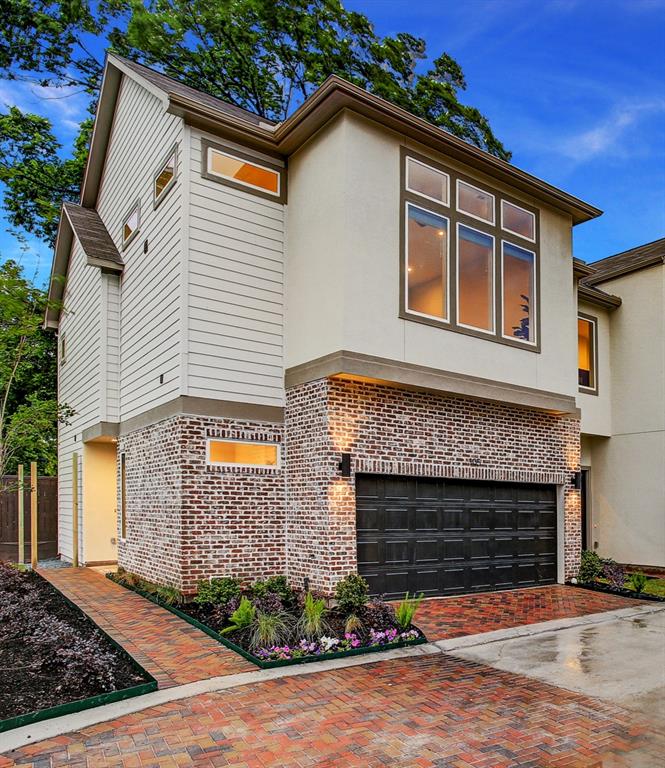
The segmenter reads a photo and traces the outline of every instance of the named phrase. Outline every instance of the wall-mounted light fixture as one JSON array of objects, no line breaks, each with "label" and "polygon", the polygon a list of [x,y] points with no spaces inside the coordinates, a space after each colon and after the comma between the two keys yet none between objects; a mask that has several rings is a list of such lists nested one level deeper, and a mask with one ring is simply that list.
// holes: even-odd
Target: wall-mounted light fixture
[{"label": "wall-mounted light fixture", "polygon": [[582,471],[577,471],[572,474],[571,478],[573,486],[576,490],[581,490],[582,486]]},{"label": "wall-mounted light fixture", "polygon": [[347,478],[351,476],[351,453],[341,453],[341,460],[339,464],[339,469],[341,476]]}]

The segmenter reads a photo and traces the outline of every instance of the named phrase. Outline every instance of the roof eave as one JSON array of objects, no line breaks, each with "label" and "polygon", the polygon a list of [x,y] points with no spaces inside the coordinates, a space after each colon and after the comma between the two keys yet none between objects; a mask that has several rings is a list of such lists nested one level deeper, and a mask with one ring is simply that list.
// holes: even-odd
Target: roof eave
[{"label": "roof eave", "polygon": [[590,286],[586,286],[583,284],[579,284],[578,289],[578,300],[598,306],[609,311],[614,311],[623,303],[620,297],[601,291]]},{"label": "roof eave", "polygon": [[46,329],[58,329],[61,305],[71,249],[73,240],[73,230],[70,222],[61,207],[60,217],[54,250],[54,254],[48,289],[47,302],[43,326]]}]

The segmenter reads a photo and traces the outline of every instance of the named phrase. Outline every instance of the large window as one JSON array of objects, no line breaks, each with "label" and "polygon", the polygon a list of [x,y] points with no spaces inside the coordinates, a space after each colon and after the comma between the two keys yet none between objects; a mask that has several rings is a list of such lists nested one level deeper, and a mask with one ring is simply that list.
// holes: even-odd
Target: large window
[{"label": "large window", "polygon": [[257,441],[253,442],[210,439],[207,444],[207,457],[209,465],[264,468],[275,468],[279,466],[280,457],[278,444]]},{"label": "large window", "polygon": [[539,350],[538,327],[538,212],[505,196],[500,192],[462,176],[452,169],[403,149],[402,226],[403,275],[400,314],[403,318],[445,327],[452,330],[535,351]]},{"label": "large window", "polygon": [[595,318],[581,314],[578,318],[578,379],[580,390],[593,394],[597,394],[597,324]]},{"label": "large window", "polygon": [[202,141],[203,160],[202,175],[208,179],[266,198],[284,202],[285,198],[284,192],[285,178],[284,168],[278,164],[256,158],[231,148]]}]

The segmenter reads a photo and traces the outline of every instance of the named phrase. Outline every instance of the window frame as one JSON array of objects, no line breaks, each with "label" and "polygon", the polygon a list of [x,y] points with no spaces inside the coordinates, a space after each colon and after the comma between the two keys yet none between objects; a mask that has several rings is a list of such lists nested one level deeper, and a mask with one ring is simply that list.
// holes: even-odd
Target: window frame
[{"label": "window frame", "polygon": [[60,365],[65,365],[67,361],[67,343],[66,345],[67,337],[66,332],[62,332],[59,339]]},{"label": "window frame", "polygon": [[[504,278],[504,245],[509,245],[516,247],[533,255],[533,271],[534,301],[533,317],[537,321],[539,308],[539,293],[536,289],[538,282],[538,259],[535,251],[531,249],[502,238],[500,243],[499,266],[500,283],[499,288],[500,293],[496,294],[500,297],[500,330],[502,339],[513,341],[516,337],[507,336],[503,331],[504,319],[504,304],[503,300]],[[539,331],[538,322],[536,321],[534,329],[534,341],[523,340],[519,342],[520,345],[537,346],[539,338]]]},{"label": "window frame", "polygon": [[[121,227],[121,235],[122,249],[125,250],[132,242],[140,232],[142,220],[141,211],[141,202],[139,197],[133,203],[122,220]],[[137,212],[137,226],[126,240],[124,237],[125,225],[135,209]]]},{"label": "window frame", "polygon": [[126,456],[125,452],[121,452],[119,457],[120,471],[120,537],[121,541],[126,541],[127,535],[127,507],[126,500],[127,496],[126,489]]},{"label": "window frame", "polygon": [[[153,209],[157,209],[170,190],[174,187],[178,176],[178,143],[175,142],[164,157],[153,177]],[[157,195],[156,188],[156,184],[157,180],[163,171],[167,166],[172,155],[174,159],[174,172],[172,177],[161,192]]]},{"label": "window frame", "polygon": [[463,323],[459,319],[459,314],[456,314],[455,322],[459,328],[473,331],[482,335],[492,337],[496,336],[497,328],[497,314],[496,255],[496,239],[494,235],[483,231],[464,222],[458,221],[456,225],[455,273],[456,274],[455,287],[456,308],[459,313],[459,291],[460,283],[459,278],[460,237],[459,233],[460,227],[462,227],[490,238],[492,242],[492,256],[491,275],[492,279],[491,294],[492,305],[490,314],[492,327],[488,329],[484,329]]},{"label": "window frame", "polygon": [[501,211],[500,216],[500,223],[502,231],[508,233],[513,236],[521,238],[531,243],[536,243],[535,237],[531,238],[516,232],[510,229],[504,225],[504,203],[507,203],[512,206],[519,209],[524,212],[529,214],[533,217],[534,227],[534,234],[537,234],[536,222],[536,218],[533,213],[533,212],[503,197],[500,201],[500,207]]},{"label": "window frame", "polygon": [[[451,231],[451,225],[450,218],[442,213],[431,210],[408,199],[404,205],[404,228],[405,232],[404,239],[404,264],[403,275],[404,283],[403,288],[405,300],[405,306],[409,313],[418,317],[438,322],[449,326],[451,318],[451,299],[449,290],[451,262],[451,251],[450,247]],[[446,221],[447,228],[446,271],[447,288],[445,298],[445,311],[446,317],[442,318],[417,311],[409,308],[409,301],[408,268],[409,264],[408,251],[408,238],[409,206],[412,206],[428,213],[438,216]]]},{"label": "window frame", "polygon": [[[400,149],[400,193],[399,197],[400,261],[399,318],[408,321],[428,325],[539,354],[541,350],[541,320],[540,265],[540,213],[538,209],[477,179],[469,177],[451,166],[443,165],[432,158],[419,154],[402,145]],[[407,308],[407,202],[448,219],[449,232],[448,307],[448,320],[422,315]],[[458,324],[458,301],[457,240],[458,222],[494,238],[495,245],[494,262],[494,332],[492,333]],[[497,254],[496,249],[504,241],[535,254],[534,269],[534,341],[524,341],[503,335],[503,295],[502,254]],[[457,210],[457,183],[458,179],[494,196],[495,206],[504,200],[533,214],[535,218],[535,241],[504,231],[499,220],[493,226],[483,220]],[[412,192],[406,188],[407,169],[407,158],[411,158],[449,175],[452,198],[447,205],[427,199],[418,193]]]},{"label": "window frame", "polygon": [[[263,155],[259,156],[250,154],[238,149],[234,146],[212,142],[206,139],[201,139],[201,176],[206,179],[274,202],[286,203],[286,169],[284,164],[280,164],[279,160],[270,161]],[[276,172],[278,180],[278,193],[273,193],[260,187],[236,180],[211,170],[210,154],[213,150],[233,159],[249,163],[264,170]]]},{"label": "window frame", "polygon": [[[593,373],[594,387],[587,387],[578,383],[578,391],[582,393],[597,396],[599,392],[598,379],[599,379],[598,362],[598,318],[594,316],[578,311],[577,316],[577,320],[581,319],[590,323],[592,327],[591,341],[592,347],[592,357]],[[579,345],[578,347],[578,378],[579,376]],[[579,344],[579,335],[578,337],[578,346]]]},{"label": "window frame", "polygon": [[[469,181],[465,178],[458,176],[456,180],[455,189],[455,212],[483,223],[487,226],[496,227],[496,211],[497,195],[488,189],[484,189]],[[466,211],[459,208],[459,185],[462,184],[484,194],[489,195],[492,199],[492,220],[486,219]]]},{"label": "window frame", "polygon": [[[210,467],[217,467],[229,469],[238,468],[253,470],[279,470],[282,466],[282,457],[281,444],[273,440],[268,441],[262,440],[240,439],[230,438],[208,437],[206,440],[206,465]],[[247,464],[236,462],[217,462],[211,460],[210,449],[210,444],[220,442],[247,445],[274,446],[276,449],[277,460],[275,464]]]},{"label": "window frame", "polygon": [[[405,161],[405,180],[404,184],[406,191],[417,196],[441,206],[449,207],[450,203],[450,177],[449,173],[436,166],[432,163],[428,163],[424,162],[412,155],[408,155]],[[434,171],[444,176],[446,180],[446,201],[439,200],[423,193],[408,186],[409,175],[408,168],[409,159],[419,165]]]}]

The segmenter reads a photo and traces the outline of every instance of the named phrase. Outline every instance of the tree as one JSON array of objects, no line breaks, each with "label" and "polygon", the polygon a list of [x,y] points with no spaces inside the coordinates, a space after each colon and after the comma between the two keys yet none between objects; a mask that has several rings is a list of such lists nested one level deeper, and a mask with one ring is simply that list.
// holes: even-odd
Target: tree
[{"label": "tree", "polygon": [[23,276],[21,267],[11,260],[0,265],[0,476],[15,473],[17,464],[37,461],[41,472],[47,474],[55,474],[57,463],[57,423],[71,417],[73,411],[65,405],[58,405],[56,398],[56,338],[42,329],[42,321],[47,302],[45,292],[31,285]]},{"label": "tree", "polygon": [[[510,160],[510,154],[494,135],[486,118],[475,108],[460,103],[459,93],[467,87],[461,67],[447,53],[440,54],[425,70],[419,65],[427,58],[426,41],[406,33],[380,38],[366,15],[346,10],[339,0],[115,0],[81,0],[0,0],[0,12],[5,23],[0,31],[0,71],[5,77],[29,79],[41,85],[74,86],[91,94],[91,106],[101,78],[102,60],[94,51],[99,42],[128,57],[157,68],[187,84],[273,120],[282,121],[331,74],[337,74],[503,159]],[[52,242],[60,201],[75,198],[85,160],[89,124],[84,127],[71,160],[61,160],[51,128],[42,117],[11,112],[5,116],[5,140],[0,145],[6,207],[12,224]],[[12,152],[6,149],[11,140],[17,143]]]}]

